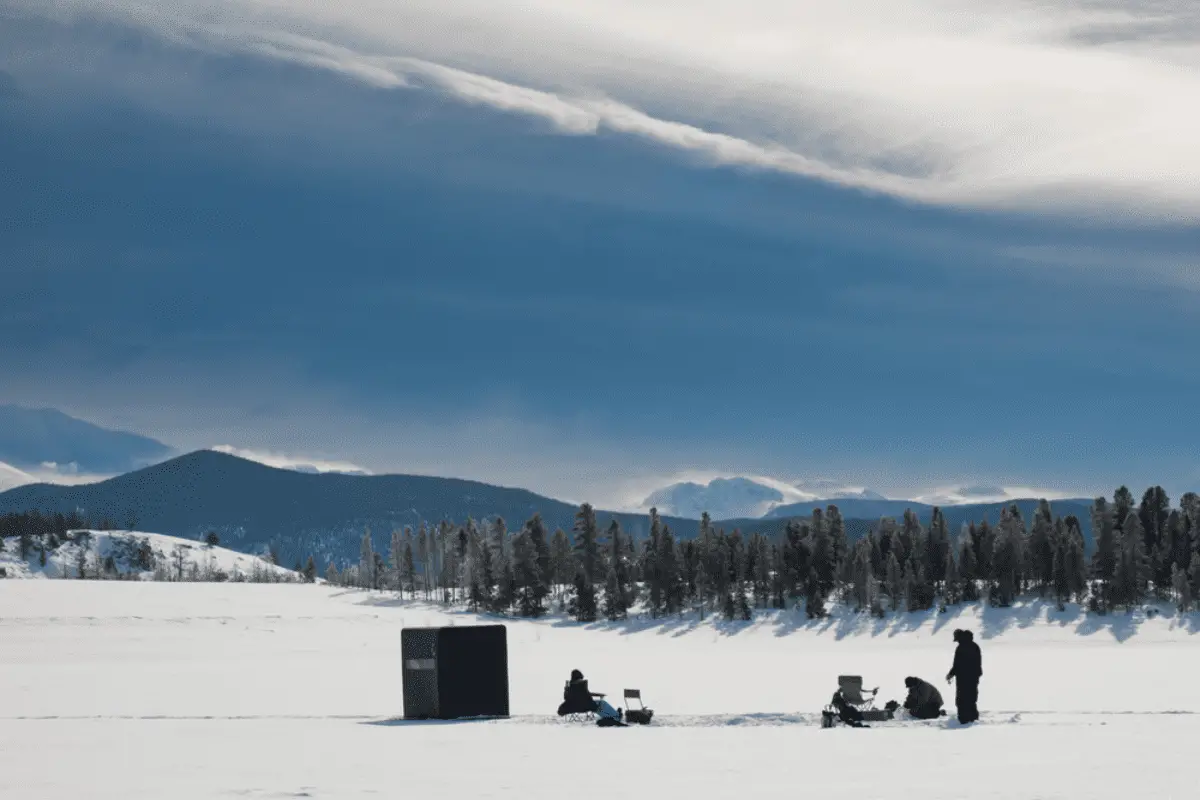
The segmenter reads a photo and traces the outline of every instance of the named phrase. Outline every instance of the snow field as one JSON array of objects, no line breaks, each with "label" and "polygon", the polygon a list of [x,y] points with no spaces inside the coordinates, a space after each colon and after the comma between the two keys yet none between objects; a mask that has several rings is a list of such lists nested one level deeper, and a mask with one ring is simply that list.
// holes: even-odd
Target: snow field
[{"label": "snow field", "polygon": [[[375,594],[308,585],[212,584],[68,581],[0,581],[0,797],[29,798],[369,797],[382,795],[434,797],[610,798],[613,792],[650,791],[707,798],[813,792],[825,798],[1021,798],[1194,797],[1191,754],[1200,731],[1200,689],[1190,678],[1200,666],[1200,639],[1192,618],[1112,618],[1101,624],[1074,613],[1056,614],[1043,607],[875,620],[840,618],[819,625],[767,614],[753,624],[639,623],[582,627],[559,620],[509,621],[511,721],[412,724],[401,720],[400,629],[407,625],[469,624],[489,620]],[[953,687],[945,685],[954,627],[971,627],[984,650],[983,723],[963,730],[947,720],[859,730],[820,730],[816,720],[842,672],[859,673],[886,698],[903,699],[903,676],[914,673],[939,685],[952,709]],[[624,687],[639,687],[657,716],[653,726],[615,730],[565,724],[553,717],[567,673],[577,666],[617,704]]]}]

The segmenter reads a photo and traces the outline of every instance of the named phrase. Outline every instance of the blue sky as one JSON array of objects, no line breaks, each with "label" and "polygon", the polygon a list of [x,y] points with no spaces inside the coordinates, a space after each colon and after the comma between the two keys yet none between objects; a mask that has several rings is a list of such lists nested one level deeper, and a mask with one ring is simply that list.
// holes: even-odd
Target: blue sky
[{"label": "blue sky", "polygon": [[[169,4],[157,15],[132,2],[74,2],[55,20],[20,0],[0,5],[0,217],[10,221],[0,243],[0,400],[54,407],[186,447],[225,445],[300,459],[331,458],[375,470],[430,472],[524,486],[568,499],[621,506],[678,477],[747,473],[793,482],[823,479],[905,496],[952,494],[955,486],[996,485],[1078,494],[1161,483],[1177,494],[1200,483],[1191,430],[1200,389],[1200,221],[1199,156],[1181,142],[1200,125],[1174,94],[1200,86],[1193,19],[1182,5],[1172,47],[1097,3],[1096,17],[1015,17],[1006,36],[925,22],[943,20],[932,3],[895,3],[895,30],[935,30],[928,50],[965,58],[956,87],[938,62],[922,88],[886,72],[891,39],[834,12],[812,11],[805,23],[878,48],[859,68],[770,36],[770,17],[733,18],[730,4],[704,2],[686,24],[656,0],[598,16],[589,2],[538,23],[508,4],[406,2],[400,10],[352,0],[339,12],[301,3],[285,18],[251,2],[222,5],[260,12],[223,15],[201,2]],[[1020,52],[1057,70],[1048,79],[995,89],[997,71]],[[825,68],[829,85],[791,87],[751,42],[794,67]],[[1101,114],[1084,69],[1110,77]],[[730,27],[744,35],[723,49],[715,36]],[[672,19],[685,27],[671,40],[661,33]],[[879,99],[906,90],[903,107]],[[785,19],[793,6],[766,3]]]}]

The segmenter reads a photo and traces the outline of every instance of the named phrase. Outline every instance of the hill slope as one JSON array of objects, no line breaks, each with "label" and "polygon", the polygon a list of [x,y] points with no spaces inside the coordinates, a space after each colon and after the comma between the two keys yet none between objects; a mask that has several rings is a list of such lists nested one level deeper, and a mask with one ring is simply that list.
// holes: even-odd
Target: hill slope
[{"label": "hill slope", "polygon": [[215,580],[265,579],[269,576],[280,581],[299,581],[298,574],[255,557],[224,548],[155,533],[123,531],[70,531],[63,540],[48,542],[44,539],[34,542],[23,558],[19,551],[19,541],[13,538],[0,540],[0,568],[6,578],[79,578],[81,566],[86,577],[95,577],[101,573],[108,578]]},{"label": "hill slope", "polygon": [[[141,527],[195,540],[213,529],[227,545],[249,552],[260,552],[270,544],[278,549],[282,563],[289,564],[310,554],[344,564],[358,561],[362,532],[371,528],[375,549],[385,551],[393,528],[447,519],[459,522],[501,516],[512,530],[540,512],[549,530],[572,528],[577,507],[523,490],[501,487],[466,480],[408,475],[379,475],[311,474],[276,468],[207,449],[94,484],[71,486],[31,484],[0,494],[0,512],[36,510],[66,513],[75,509],[94,519],[106,516],[122,523],[132,511]],[[632,535],[646,535],[649,521],[645,515],[600,512],[597,517],[602,528],[615,516]],[[697,522],[665,517],[667,524],[680,535],[695,535]]]}]

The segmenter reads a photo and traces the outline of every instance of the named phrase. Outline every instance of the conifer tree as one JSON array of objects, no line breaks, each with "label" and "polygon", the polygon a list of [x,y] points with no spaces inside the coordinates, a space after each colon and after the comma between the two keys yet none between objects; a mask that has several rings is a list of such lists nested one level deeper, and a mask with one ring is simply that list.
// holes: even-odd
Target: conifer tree
[{"label": "conifer tree", "polygon": [[574,528],[576,534],[575,541],[575,549],[579,563],[587,580],[595,583],[602,574],[598,526],[595,512],[590,504],[583,503],[577,513]]},{"label": "conifer tree", "polygon": [[403,543],[400,529],[396,528],[392,530],[389,545],[387,583],[394,587],[403,594],[403,582],[402,578],[403,566]]},{"label": "conifer tree", "polygon": [[552,584],[559,589],[566,586],[572,581],[574,574],[574,559],[569,538],[563,529],[557,528],[551,543],[551,570],[553,574]]},{"label": "conifer tree", "polygon": [[618,620],[626,618],[631,601],[629,566],[626,562],[626,550],[619,522],[615,517],[611,522],[608,532],[607,551],[607,571],[604,607],[604,615],[611,620]]},{"label": "conifer tree", "polygon": [[536,513],[525,525],[535,556],[535,563],[538,571],[541,584],[548,590],[554,579],[554,572],[550,548],[547,537],[547,531],[540,513]]},{"label": "conifer tree", "polygon": [[835,505],[829,504],[826,509],[825,520],[831,547],[834,575],[840,577],[844,574],[842,570],[843,565],[849,564],[851,560],[844,519],[839,508]]},{"label": "conifer tree", "polygon": [[544,543],[544,529],[539,525],[528,524],[514,540],[512,559],[517,598],[516,603],[519,615],[523,617],[540,617],[545,613],[544,600],[548,593],[542,566],[539,563],[539,555],[536,540],[540,528]]},{"label": "conifer tree", "polygon": [[331,560],[326,570],[325,579],[330,585],[339,585],[341,582],[339,573],[336,564]]},{"label": "conifer tree", "polygon": [[805,590],[806,612],[809,619],[823,618],[827,615],[824,588],[820,577],[815,567],[810,568]]},{"label": "conifer tree", "polygon": [[782,549],[779,545],[771,545],[771,599],[772,607],[778,609],[785,609],[788,590],[786,584],[786,572]]},{"label": "conifer tree", "polygon": [[660,538],[660,546],[657,561],[657,568],[663,595],[664,611],[668,614],[678,613],[682,610],[683,598],[681,572],[675,539],[668,527],[664,525],[662,534]]},{"label": "conifer tree", "polygon": [[1093,536],[1095,543],[1095,552],[1093,558],[1093,571],[1097,584],[1097,591],[1093,599],[1093,607],[1100,613],[1105,613],[1113,607],[1113,586],[1116,576],[1118,556],[1117,547],[1117,537],[1113,511],[1104,497],[1098,497],[1094,500],[1091,511]]},{"label": "conifer tree", "polygon": [[977,602],[980,597],[978,585],[979,576],[977,567],[976,548],[969,533],[960,543],[959,552],[959,569],[962,599],[968,602]]},{"label": "conifer tree", "polygon": [[751,548],[755,555],[753,569],[753,578],[755,605],[759,608],[767,608],[770,602],[772,590],[771,579],[772,553],[767,538],[761,534],[756,534],[752,539]]},{"label": "conifer tree", "polygon": [[1012,605],[1020,589],[1021,567],[1023,559],[1022,534],[1020,517],[1014,513],[1016,506],[1002,508],[998,532],[995,541],[993,559],[993,567],[995,582],[995,589],[992,599],[995,605],[1002,607],[1008,607]]},{"label": "conifer tree", "polygon": [[1031,528],[1029,547],[1029,573],[1040,596],[1045,596],[1055,583],[1054,566],[1056,547],[1054,540],[1054,520],[1049,503],[1043,498],[1034,514]]},{"label": "conifer tree", "polygon": [[1181,568],[1177,565],[1174,565],[1172,579],[1173,586],[1176,593],[1177,607],[1180,613],[1186,613],[1190,611],[1193,603],[1192,599],[1191,584],[1187,571]]},{"label": "conifer tree", "polygon": [[[650,528],[649,537],[644,544],[644,551],[642,561],[642,572],[648,595],[649,609],[652,617],[658,617],[662,612],[664,604],[663,583],[659,565],[660,553],[662,545],[662,526],[656,508],[650,508]],[[702,518],[701,530],[704,530],[704,520],[708,517],[706,512]]]},{"label": "conifer tree", "polygon": [[905,596],[905,588],[903,576],[897,557],[897,553],[893,550],[888,557],[886,577],[886,589],[890,602],[890,610],[899,611],[901,601]]},{"label": "conifer tree", "polygon": [[414,555],[411,540],[405,540],[404,545],[401,567],[401,572],[402,584],[401,591],[408,591],[410,597],[415,598],[416,590],[416,573]]},{"label": "conifer tree", "polygon": [[1068,587],[1072,598],[1081,603],[1085,601],[1088,591],[1088,566],[1085,556],[1085,543],[1080,522],[1074,515],[1069,515],[1064,521],[1066,543],[1065,548],[1068,560],[1067,571]]},{"label": "conifer tree", "polygon": [[1149,576],[1149,565],[1145,550],[1145,540],[1140,519],[1136,513],[1131,511],[1126,516],[1119,539],[1120,550],[1115,581],[1117,601],[1128,609],[1142,602]]},{"label": "conifer tree", "polygon": [[873,593],[874,576],[872,567],[869,543],[864,540],[859,542],[855,549],[853,576],[853,595],[856,611],[860,611],[870,608],[874,600]]},{"label": "conifer tree", "polygon": [[316,568],[313,556],[310,554],[304,567],[303,574],[306,582],[312,583],[315,581],[316,573]]},{"label": "conifer tree", "polygon": [[422,582],[423,594],[426,600],[430,600],[430,559],[429,532],[426,524],[423,520],[420,525],[417,540],[417,558],[421,566]]},{"label": "conifer tree", "polygon": [[369,527],[365,531],[361,540],[359,573],[363,588],[371,589],[376,587],[376,560]]},{"label": "conifer tree", "polygon": [[961,600],[962,591],[957,561],[952,547],[946,547],[945,552],[945,563],[943,569],[943,579],[942,583],[943,601],[945,605],[957,605]]},{"label": "conifer tree", "polygon": [[1191,565],[1188,572],[1190,580],[1192,596],[1196,597],[1200,596],[1200,551],[1193,554]]},{"label": "conifer tree", "polygon": [[[928,532],[925,537],[926,573],[931,579],[931,583],[943,583],[945,575],[947,554],[951,551],[948,527],[943,513],[939,507],[934,507]],[[935,584],[934,589],[938,588]]]},{"label": "conifer tree", "polygon": [[576,572],[574,582],[574,596],[570,602],[569,612],[573,618],[580,622],[595,622],[597,613],[595,590],[583,567],[579,566]]}]

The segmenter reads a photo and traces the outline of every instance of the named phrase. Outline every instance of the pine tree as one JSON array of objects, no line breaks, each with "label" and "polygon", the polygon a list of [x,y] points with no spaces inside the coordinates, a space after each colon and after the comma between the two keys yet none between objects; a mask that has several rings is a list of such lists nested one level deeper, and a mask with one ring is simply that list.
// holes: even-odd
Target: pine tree
[{"label": "pine tree", "polygon": [[526,522],[525,529],[528,533],[534,553],[536,566],[541,584],[548,592],[555,579],[550,547],[548,541],[546,528],[540,513],[535,513],[533,517]]},{"label": "pine tree", "polygon": [[428,601],[430,597],[430,551],[429,532],[426,523],[421,521],[417,537],[417,558],[421,567],[423,597]]},{"label": "pine tree", "polygon": [[1010,607],[1016,598],[1020,588],[1021,568],[1023,560],[1023,525],[1015,505],[1002,509],[999,527],[994,546],[993,563],[995,582],[995,590],[992,600],[994,604],[1000,607]]},{"label": "pine tree", "polygon": [[560,527],[555,533],[551,543],[550,559],[551,563],[551,571],[553,575],[552,583],[558,590],[564,587],[572,580],[574,573],[574,559],[569,538]]},{"label": "pine tree", "polygon": [[362,588],[371,589],[376,587],[375,568],[376,561],[369,526],[365,531],[361,540],[359,572]]},{"label": "pine tree", "polygon": [[575,593],[570,605],[569,612],[573,618],[580,622],[594,622],[596,618],[596,605],[595,588],[581,565],[576,572],[574,583]]},{"label": "pine tree", "polygon": [[1070,598],[1072,593],[1071,589],[1070,560],[1068,549],[1068,538],[1064,535],[1055,537],[1053,544],[1052,575],[1052,585],[1055,599],[1059,609],[1062,610],[1065,604]]},{"label": "pine tree", "polygon": [[1085,556],[1085,543],[1080,523],[1077,517],[1069,515],[1064,522],[1068,563],[1068,583],[1071,597],[1082,604],[1085,600],[1088,592],[1088,566]]},{"label": "pine tree", "polygon": [[678,613],[682,610],[683,596],[680,564],[677,551],[675,539],[668,527],[664,525],[662,534],[660,538],[660,546],[656,563],[663,595],[664,611],[668,614]]},{"label": "pine tree", "polygon": [[416,573],[414,555],[411,540],[406,540],[404,544],[401,568],[401,575],[402,581],[401,592],[407,590],[412,598],[415,598],[416,590]]},{"label": "pine tree", "polygon": [[977,602],[980,597],[978,585],[979,576],[977,565],[976,548],[969,533],[961,542],[959,550],[959,569],[961,585],[962,599],[968,602]]},{"label": "pine tree", "polygon": [[[662,533],[662,525],[656,508],[651,508],[649,513],[650,521],[650,534],[644,546],[641,569],[648,595],[648,605],[652,617],[657,618],[662,612],[664,604],[663,582],[659,565]],[[701,534],[703,537],[708,513],[703,513],[701,523]]]},{"label": "pine tree", "polygon": [[400,529],[396,528],[392,530],[389,545],[387,582],[403,595],[403,581],[402,577],[403,567],[403,541]]},{"label": "pine tree", "polygon": [[847,565],[851,562],[844,520],[839,508],[835,505],[829,504],[826,509],[825,519],[832,552],[832,559],[835,577],[843,575],[843,565]]},{"label": "pine tree", "polygon": [[1172,582],[1177,596],[1177,606],[1180,613],[1186,613],[1191,610],[1193,602],[1192,598],[1191,585],[1187,572],[1175,564],[1173,568]]},{"label": "pine tree", "polygon": [[943,601],[945,605],[957,605],[961,600],[962,591],[957,561],[952,547],[946,547],[945,552],[945,561],[943,569]]},{"label": "pine tree", "polygon": [[577,513],[574,528],[576,534],[575,541],[575,549],[579,563],[587,580],[595,584],[600,574],[601,556],[599,544],[599,534],[595,512],[590,504],[583,503]]},{"label": "pine tree", "polygon": [[1118,558],[1116,529],[1113,511],[1104,497],[1098,497],[1094,500],[1091,511],[1093,536],[1095,543],[1095,552],[1093,558],[1093,571],[1097,584],[1097,592],[1093,599],[1093,608],[1100,613],[1106,613],[1114,606],[1113,587],[1116,576]]},{"label": "pine tree", "polygon": [[822,618],[827,616],[825,604],[825,595],[822,581],[815,567],[812,567],[809,573],[805,588],[806,610],[807,617],[811,619]]},{"label": "pine tree", "polygon": [[1119,539],[1119,558],[1115,583],[1117,601],[1128,610],[1141,603],[1145,596],[1146,585],[1149,578],[1149,565],[1145,550],[1145,540],[1140,519],[1136,513],[1131,511],[1126,516]]},{"label": "pine tree", "polygon": [[873,603],[874,575],[871,560],[871,555],[869,543],[861,540],[855,550],[853,577],[853,595],[857,612],[870,608]]},{"label": "pine tree", "polygon": [[1052,512],[1048,502],[1043,498],[1034,514],[1030,535],[1029,548],[1029,573],[1040,596],[1044,597],[1055,583],[1054,562],[1056,547],[1053,540],[1054,524]]},{"label": "pine tree", "polygon": [[614,517],[608,530],[606,584],[604,607],[604,615],[611,620],[625,619],[631,603],[629,567],[625,560],[626,549],[619,522]]},{"label": "pine tree", "polygon": [[311,583],[315,582],[316,574],[316,567],[314,559],[312,555],[310,555],[305,564],[303,571],[304,578],[306,582]]},{"label": "pine tree", "polygon": [[533,525],[533,519],[514,540],[512,562],[514,567],[518,613],[523,617],[539,617],[545,613],[544,600],[547,595],[547,587],[544,581],[542,568],[539,564],[539,555],[535,540],[539,528],[544,541],[544,528],[540,528],[540,518],[539,525]]},{"label": "pine tree", "polygon": [[888,556],[886,576],[886,589],[890,602],[890,610],[899,611],[901,600],[905,595],[905,589],[903,575],[897,557],[897,553],[893,550]]},{"label": "pine tree", "polygon": [[1172,584],[1172,563],[1167,531],[1167,527],[1171,511],[1169,498],[1162,486],[1155,486],[1145,491],[1137,513],[1143,532],[1144,550],[1148,559],[1150,572],[1149,577],[1157,592],[1162,593]]},{"label": "pine tree", "polygon": [[1192,561],[1188,571],[1191,587],[1191,592],[1193,597],[1200,596],[1200,551],[1193,554]]},{"label": "pine tree", "polygon": [[951,551],[948,528],[944,515],[939,507],[935,507],[932,512],[929,530],[925,538],[926,567],[926,574],[932,578],[931,582],[942,583],[945,575],[947,554]]}]

